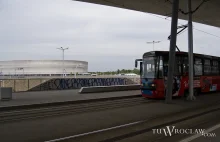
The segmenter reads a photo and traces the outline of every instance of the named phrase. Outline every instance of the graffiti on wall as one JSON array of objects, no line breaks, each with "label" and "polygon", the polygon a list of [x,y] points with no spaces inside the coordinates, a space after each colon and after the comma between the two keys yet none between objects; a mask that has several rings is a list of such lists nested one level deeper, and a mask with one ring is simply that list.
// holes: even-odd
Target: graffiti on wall
[{"label": "graffiti on wall", "polygon": [[81,87],[98,86],[103,86],[120,85],[137,84],[136,81],[137,80],[134,80],[126,78],[82,78],[76,79],[69,78],[65,79],[52,79],[42,83],[39,85],[29,89],[29,91],[36,91],[53,90],[58,90],[75,89],[80,89]]}]

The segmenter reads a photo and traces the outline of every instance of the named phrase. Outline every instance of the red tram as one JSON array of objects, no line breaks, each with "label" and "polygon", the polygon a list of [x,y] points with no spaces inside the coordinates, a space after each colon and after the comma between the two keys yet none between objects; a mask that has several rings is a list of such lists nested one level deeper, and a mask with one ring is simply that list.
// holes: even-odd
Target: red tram
[{"label": "red tram", "polygon": [[[167,79],[168,71],[168,67],[169,51],[154,51],[152,52],[148,52],[144,54],[142,59],[137,59],[135,64],[137,68],[137,61],[141,61],[140,65],[141,79],[141,88],[142,96],[148,98],[164,98],[166,93]],[[194,70],[194,94],[196,95],[201,92],[205,92],[216,91],[220,90],[220,57],[198,54],[194,54],[193,58],[194,62],[193,68]],[[174,67],[173,88],[173,96],[182,96],[188,94],[188,79],[189,81],[188,72],[188,52],[176,52]]]}]

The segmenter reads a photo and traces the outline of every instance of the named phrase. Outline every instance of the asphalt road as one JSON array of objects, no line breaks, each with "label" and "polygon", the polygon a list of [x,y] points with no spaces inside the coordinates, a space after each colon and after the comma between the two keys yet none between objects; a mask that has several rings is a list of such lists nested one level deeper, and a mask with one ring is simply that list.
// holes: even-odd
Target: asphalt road
[{"label": "asphalt road", "polygon": [[207,129],[206,128],[206,133],[208,134],[202,135],[194,135],[190,137],[188,137],[182,140],[181,142],[190,142],[188,141],[193,142],[220,142],[220,123],[218,124],[217,124]]},{"label": "asphalt road", "polygon": [[[174,129],[181,130],[192,129],[192,132],[198,131],[202,129],[203,130],[205,130],[205,133],[215,133],[216,136],[213,137],[209,136],[204,136],[200,134],[193,134],[187,133],[189,134],[183,133],[178,133],[178,131],[175,135],[175,130],[173,132],[171,136],[167,133],[167,136],[165,135],[164,130],[153,133],[153,130],[149,131],[149,132],[138,135],[121,140],[118,142],[219,142],[220,140],[220,121],[219,119],[220,115],[220,111],[217,111],[217,112],[206,114],[202,116],[188,120],[179,123],[175,123],[168,125],[171,129],[174,125]],[[160,127],[157,129],[163,129],[167,130],[167,128],[165,127]]]},{"label": "asphalt road", "polygon": [[[146,113],[146,110],[152,107],[156,107],[156,104],[145,104],[141,103],[140,105],[119,108],[111,109],[107,109],[99,111],[95,111],[84,113],[80,113],[71,115],[67,115],[51,117],[36,119],[22,121],[6,123],[0,124],[0,140],[4,142],[38,142],[60,138],[68,136],[80,134],[116,126],[123,124],[129,123],[135,121],[143,120],[149,117],[149,113]],[[150,114],[154,115],[158,110]]]},{"label": "asphalt road", "polygon": [[[163,113],[165,114],[169,112],[173,107],[172,105],[168,105],[166,110],[161,113],[161,109],[154,109],[154,111],[150,111],[146,113],[148,109],[160,107],[160,105],[165,105],[163,104],[149,103],[148,104],[146,100],[146,104],[141,103],[140,105],[119,108],[111,109],[106,108],[105,110],[99,111],[95,111],[70,115],[67,115],[52,117],[37,119],[23,121],[6,123],[0,124],[0,137],[2,141],[7,142],[15,142],[19,141],[26,142],[24,141],[31,142],[35,142],[50,140],[79,134],[112,127],[137,121],[144,120],[159,113],[159,114]],[[176,107],[175,110],[181,109],[185,109],[182,107]]]}]

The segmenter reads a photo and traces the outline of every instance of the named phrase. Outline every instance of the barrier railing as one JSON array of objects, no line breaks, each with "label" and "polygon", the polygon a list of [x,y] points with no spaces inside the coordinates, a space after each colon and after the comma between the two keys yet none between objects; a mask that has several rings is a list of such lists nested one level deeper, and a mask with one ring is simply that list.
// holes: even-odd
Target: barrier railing
[{"label": "barrier railing", "polygon": [[107,92],[122,91],[134,90],[138,90],[140,89],[140,85],[136,85],[138,84],[134,85],[123,85],[107,86],[102,86],[86,87],[82,87],[79,91],[79,93],[94,93],[103,92]]}]

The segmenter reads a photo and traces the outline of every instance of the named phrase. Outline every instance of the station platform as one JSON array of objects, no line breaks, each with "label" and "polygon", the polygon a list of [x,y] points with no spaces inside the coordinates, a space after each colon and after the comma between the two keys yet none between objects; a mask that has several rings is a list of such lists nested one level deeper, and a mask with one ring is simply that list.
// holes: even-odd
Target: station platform
[{"label": "station platform", "polygon": [[[214,108],[219,107],[220,101],[220,92],[216,93],[204,94],[196,97],[196,100],[192,101],[187,101],[182,98],[173,99],[172,104],[165,104],[163,100],[157,100],[152,103],[150,100],[146,99],[137,104],[131,104],[134,102],[115,104],[112,101],[112,104],[100,104],[95,107],[93,106],[92,110],[85,112],[85,108],[81,107],[83,113],[71,112],[70,114],[67,109],[66,115],[49,116],[37,119],[29,119],[21,121],[16,121],[12,123],[5,123],[4,125],[0,125],[0,134],[1,140],[5,142],[20,141],[34,142],[43,141],[56,141],[67,138],[66,141],[80,141],[87,142],[94,141],[94,142],[108,139],[106,135],[114,137],[122,136],[139,132],[146,129],[147,132],[136,136],[123,139],[120,142],[146,141],[146,139],[154,139],[155,135],[152,136],[152,128],[158,126],[158,128],[162,124],[173,125],[168,123],[190,116],[195,115],[204,111],[208,111],[210,109],[201,106],[207,105]],[[107,93],[79,94],[78,95],[77,90],[67,90],[65,91],[37,92],[15,93],[14,100],[7,102],[0,102],[2,107],[5,106],[16,105],[21,105],[25,103],[43,103],[46,101],[61,101],[60,97],[63,101],[77,98],[76,95],[80,99],[90,99],[102,97],[109,97],[123,95],[135,95],[140,94],[139,90],[135,91],[111,92]],[[190,126],[195,123],[192,123],[187,121],[183,121],[184,127],[179,127],[182,128]],[[219,118],[220,113],[212,112],[210,117]],[[76,137],[73,139],[68,140],[68,137]],[[218,103],[217,107],[210,105]],[[87,104],[88,107],[94,104]],[[79,135],[83,135],[83,137],[78,137]],[[3,106],[2,103],[6,103]],[[199,120],[202,118],[196,118]],[[22,128],[22,130],[16,128]],[[205,122],[207,121],[204,117]],[[98,133],[93,133],[94,132],[100,132]],[[92,135],[85,135],[90,134]]]},{"label": "station platform", "polygon": [[[0,101],[0,108],[4,107],[17,106],[28,105],[37,104],[52,103],[70,101],[78,101],[85,100],[98,99],[116,97],[132,96],[137,95],[141,95],[141,94],[140,90],[121,91],[113,92],[94,93],[90,93],[82,94],[78,93],[79,89],[76,89],[72,90],[66,90],[46,91],[26,92],[12,93],[13,99],[9,101]],[[173,98],[172,104],[178,106],[182,106],[186,108],[207,104],[211,104],[218,101],[220,102],[220,92],[214,92],[216,93],[202,94],[196,97],[196,100],[192,101],[188,101],[183,98]],[[165,102],[164,98],[156,101],[159,103],[163,102]]]},{"label": "station platform", "polygon": [[6,107],[24,105],[38,104],[47,103],[59,102],[70,101],[75,101],[82,100],[97,99],[113,97],[119,97],[128,96],[137,95],[141,94],[141,91],[139,90],[111,92],[95,93],[80,94],[78,93],[79,89],[75,89],[73,90],[65,90],[47,91],[43,91],[29,92],[25,92],[13,93],[12,96],[12,100],[8,101],[0,101],[0,107]]}]

